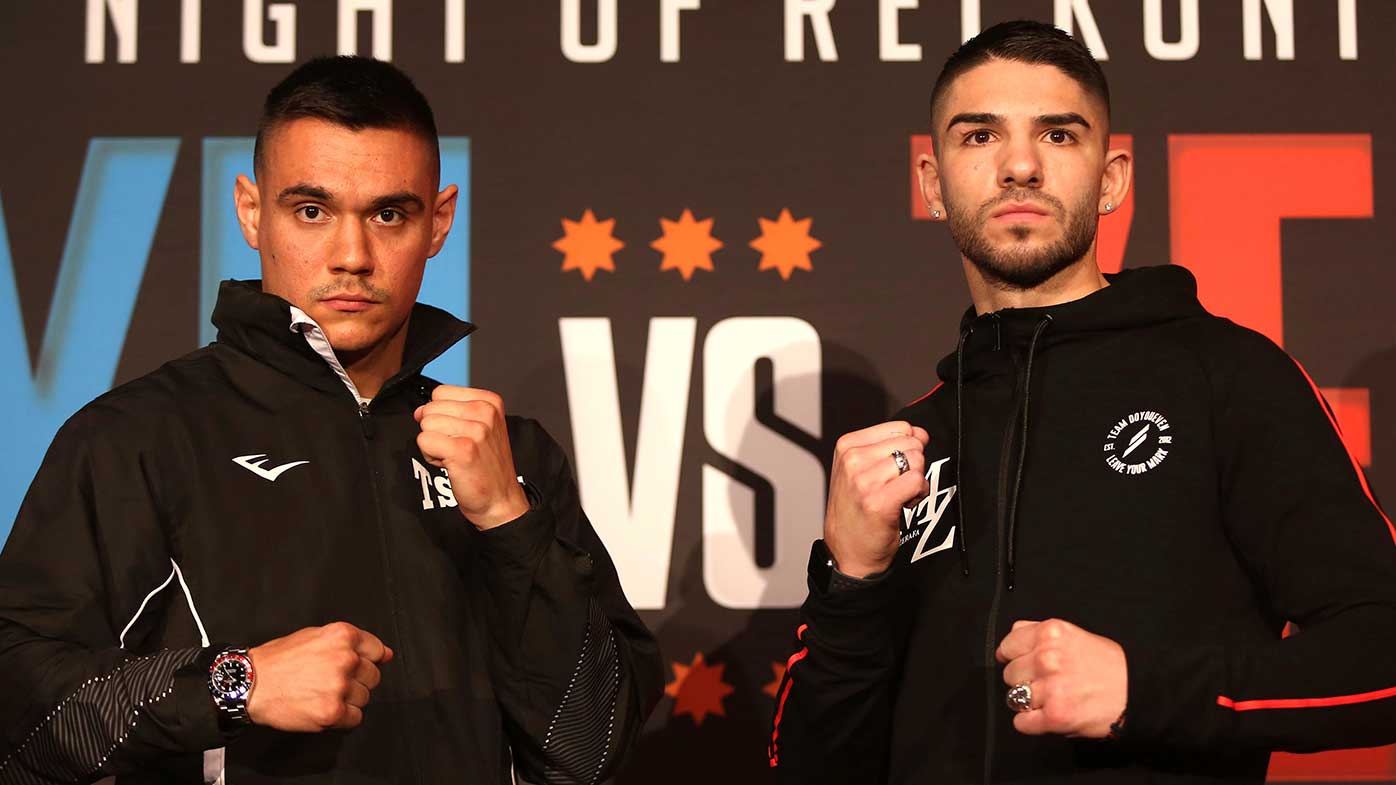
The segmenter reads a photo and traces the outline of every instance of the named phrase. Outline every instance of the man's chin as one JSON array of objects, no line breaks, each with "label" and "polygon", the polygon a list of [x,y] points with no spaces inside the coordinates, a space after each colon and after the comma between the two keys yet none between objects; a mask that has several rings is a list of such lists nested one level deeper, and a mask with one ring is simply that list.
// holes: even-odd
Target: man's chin
[{"label": "man's chin", "polygon": [[1015,255],[1010,253],[997,255],[991,258],[971,259],[990,282],[1007,289],[1023,290],[1032,289],[1045,283],[1072,266],[1076,261],[1064,256],[1054,256],[1042,253]]}]

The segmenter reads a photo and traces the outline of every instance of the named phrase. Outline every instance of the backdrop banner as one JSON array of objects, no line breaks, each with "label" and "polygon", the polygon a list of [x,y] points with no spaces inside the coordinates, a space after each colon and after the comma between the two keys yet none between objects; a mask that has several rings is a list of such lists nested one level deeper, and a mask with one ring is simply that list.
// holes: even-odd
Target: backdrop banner
[{"label": "backdrop banner", "polygon": [[[942,62],[961,41],[993,23],[1026,16],[1073,30],[1101,60],[1112,85],[1115,142],[1136,154],[1134,192],[1100,227],[1104,269],[1175,263],[1194,271],[1207,308],[1268,334],[1304,363],[1326,395],[1378,494],[1396,487],[1396,333],[1392,320],[1395,179],[1396,111],[1389,84],[1396,75],[1396,4],[1382,0],[184,0],[6,2],[0,10],[0,63],[8,75],[0,145],[0,356],[12,370],[0,379],[9,435],[0,482],[0,541],[58,425],[90,399],[212,339],[209,316],[218,279],[257,276],[258,260],[237,231],[232,202],[234,176],[251,172],[251,139],[265,92],[297,64],[320,54],[361,53],[392,61],[410,73],[433,104],[443,139],[443,181],[462,187],[457,226],[444,252],[430,263],[421,298],[477,322],[481,330],[430,368],[437,379],[498,390],[510,411],[538,418],[572,455],[583,503],[617,563],[627,595],[661,639],[669,685],[619,783],[756,783],[770,780],[765,754],[778,683],[790,653],[810,542],[820,535],[832,446],[841,433],[877,422],[935,385],[935,361],[953,349],[957,320],[970,301],[946,226],[930,222],[914,189],[913,158],[928,146],[928,93]],[[1272,779],[1396,781],[1396,754],[1387,748],[1274,759]]]}]

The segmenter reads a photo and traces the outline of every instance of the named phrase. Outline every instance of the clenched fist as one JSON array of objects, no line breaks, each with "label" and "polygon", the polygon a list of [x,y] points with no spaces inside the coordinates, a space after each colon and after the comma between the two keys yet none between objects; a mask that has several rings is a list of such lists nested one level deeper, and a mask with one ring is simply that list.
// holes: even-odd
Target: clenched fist
[{"label": "clenched fist", "polygon": [[310,627],[251,649],[249,653],[255,675],[255,684],[245,704],[252,723],[285,731],[316,732],[331,728],[348,729],[360,724],[372,690],[378,686],[381,676],[378,665],[392,660],[393,652],[376,637],[347,623],[340,622],[321,627]]},{"label": "clenched fist", "polygon": [[1002,680],[1008,685],[1029,684],[1032,699],[1031,710],[1015,715],[1013,724],[1019,732],[1030,735],[1053,734],[1090,738],[1104,738],[1110,734],[1112,725],[1124,714],[1128,693],[1128,677],[1126,657],[1122,647],[1111,639],[1096,635],[1065,621],[1051,619],[1043,622],[1017,621],[996,652],[997,661],[1006,664]]},{"label": "clenched fist", "polygon": [[[897,420],[843,435],[836,444],[824,531],[825,542],[841,573],[859,578],[888,569],[899,544],[902,507],[930,493],[925,476],[924,449],[929,440],[927,431]],[[898,450],[906,457],[906,470],[901,472],[893,452]]]},{"label": "clenched fist", "polygon": [[456,500],[464,516],[479,529],[484,530],[512,521],[528,511],[529,503],[517,478],[509,442],[502,399],[495,393],[485,390],[440,384],[432,393],[432,401],[418,408],[414,415],[422,430],[416,441],[425,459],[434,466],[445,468]]}]

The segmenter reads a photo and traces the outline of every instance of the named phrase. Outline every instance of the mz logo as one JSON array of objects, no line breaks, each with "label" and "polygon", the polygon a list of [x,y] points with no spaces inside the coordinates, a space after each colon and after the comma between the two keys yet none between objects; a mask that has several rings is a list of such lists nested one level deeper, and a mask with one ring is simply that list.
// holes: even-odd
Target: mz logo
[{"label": "mz logo", "polygon": [[955,527],[951,526],[941,541],[932,547],[930,538],[958,489],[955,485],[941,490],[940,483],[942,468],[951,459],[947,457],[933,463],[925,474],[930,486],[929,494],[913,509],[903,509],[903,531],[900,541],[902,545],[920,536],[910,560],[911,564],[925,557],[950,548],[954,541]]}]

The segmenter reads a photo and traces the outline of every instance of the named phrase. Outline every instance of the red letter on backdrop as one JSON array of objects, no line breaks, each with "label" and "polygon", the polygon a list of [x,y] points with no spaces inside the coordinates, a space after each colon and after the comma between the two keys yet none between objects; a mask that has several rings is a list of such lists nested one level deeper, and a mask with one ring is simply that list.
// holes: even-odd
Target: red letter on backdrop
[{"label": "red letter on backdrop", "polygon": [[1370,218],[1373,214],[1371,135],[1175,135],[1169,137],[1172,262],[1189,267],[1198,277],[1201,302],[1210,310],[1263,333],[1283,346],[1280,225],[1282,218]]}]

